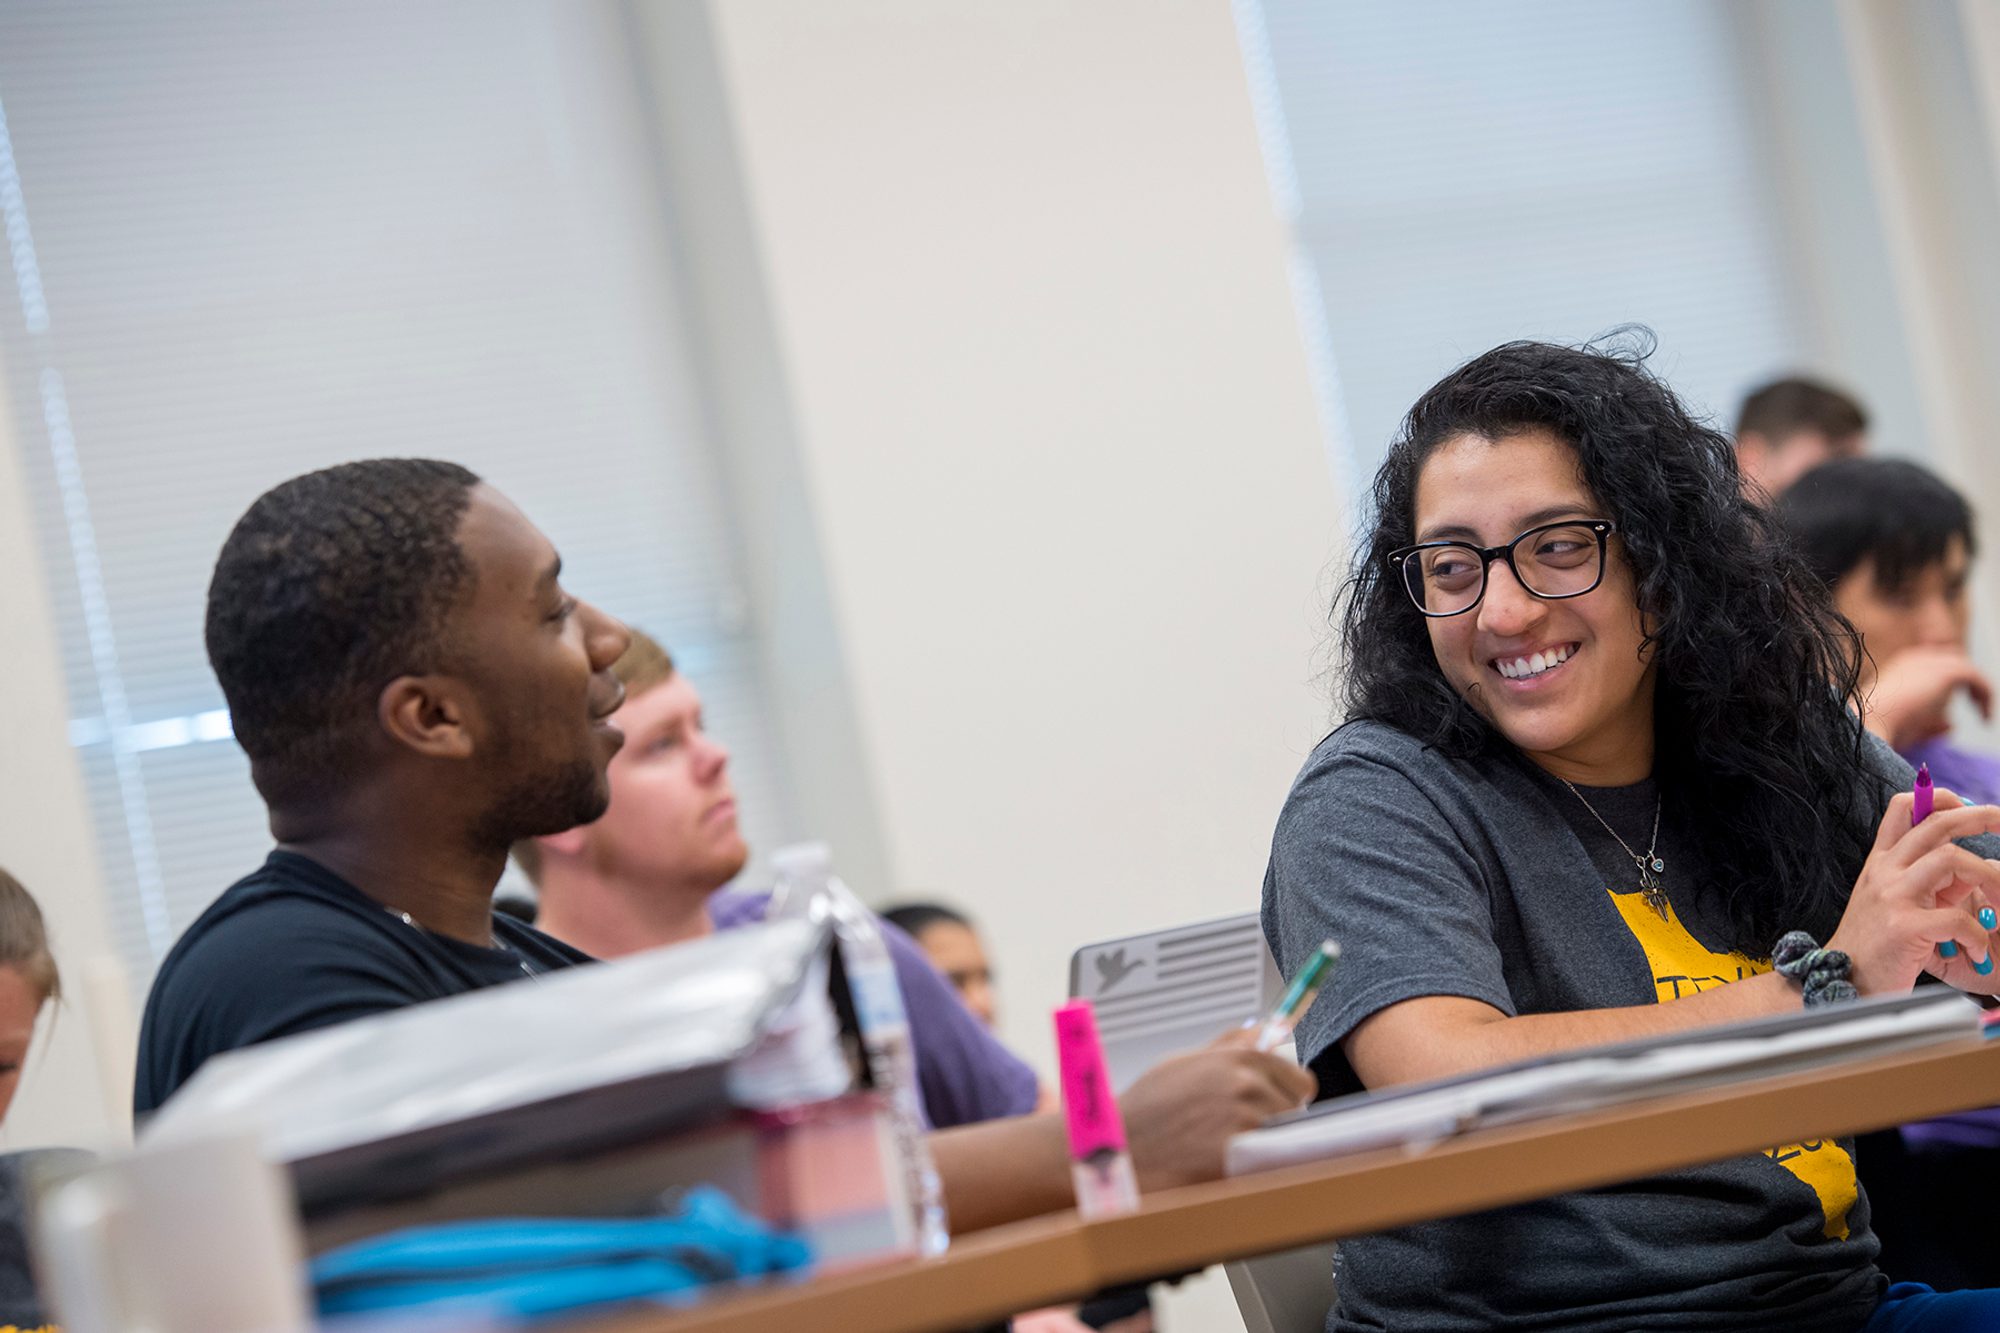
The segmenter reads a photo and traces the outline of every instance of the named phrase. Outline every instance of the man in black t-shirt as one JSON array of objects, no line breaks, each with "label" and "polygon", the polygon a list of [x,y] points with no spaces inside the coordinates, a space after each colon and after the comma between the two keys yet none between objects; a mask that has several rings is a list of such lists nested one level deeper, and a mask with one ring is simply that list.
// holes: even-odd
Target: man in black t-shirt
[{"label": "man in black t-shirt", "polygon": [[563,592],[556,550],[515,506],[464,468],[427,460],[379,460],[342,465],[287,481],[255,501],[226,540],[208,594],[206,644],[278,845],[265,865],[225,892],[172,948],[152,985],[142,1029],[134,1108],[153,1111],[212,1054],[589,960],[580,952],[492,911],[491,896],[512,842],[596,819],[609,801],[605,767],[623,738],[607,720],[624,696],[611,667],[629,640],[621,623]]},{"label": "man in black t-shirt", "polygon": [[[342,465],[285,482],[255,501],[226,540],[209,590],[206,644],[278,845],[263,866],[227,890],[171,949],[153,984],[142,1027],[134,1106],[143,1114],[163,1104],[211,1055],[591,960],[581,952],[494,912],[491,899],[511,844],[595,820],[608,806],[607,764],[623,738],[608,720],[624,698],[612,665],[630,642],[625,626],[562,591],[554,547],[506,498],[457,465],[423,460],[381,460]],[[1161,1063],[1120,1098],[1140,1186],[1150,1190],[1217,1177],[1227,1138],[1305,1100],[1312,1076],[1237,1039]],[[1074,1204],[1061,1118],[1043,1113],[951,1129],[931,1138],[955,1228],[972,1229]]]}]

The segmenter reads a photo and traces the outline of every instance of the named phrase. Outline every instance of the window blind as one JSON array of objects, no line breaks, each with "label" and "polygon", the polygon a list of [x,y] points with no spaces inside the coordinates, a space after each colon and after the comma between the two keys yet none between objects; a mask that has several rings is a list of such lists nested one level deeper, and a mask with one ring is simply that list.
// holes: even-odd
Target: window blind
[{"label": "window blind", "polygon": [[1766,162],[1770,139],[1750,92],[1741,39],[1727,0],[1651,5],[1580,0],[1402,0],[1394,4],[1324,4],[1314,0],[1238,0],[1237,15],[1277,202],[1292,230],[1301,319],[1318,356],[1336,467],[1359,495],[1410,403],[1455,363],[1517,337],[1579,342],[1630,321],[1650,325],[1660,340],[1654,366],[1691,402],[1728,425],[1744,392],[1798,356],[1800,314],[1781,246],[1778,197]]},{"label": "window blind", "polygon": [[460,460],[510,494],[560,547],[569,588],[661,637],[705,693],[711,729],[731,744],[749,830],[789,827],[790,796],[766,722],[725,494],[692,389],[643,105],[612,7],[545,0],[157,5],[26,0],[0,9],[0,188],[16,308],[0,312],[0,346],[56,613],[78,752],[121,945],[139,994],[171,939],[223,888],[261,861],[269,836],[202,646],[203,596],[216,553],[237,515],[266,487],[302,471],[361,456],[420,455]]}]

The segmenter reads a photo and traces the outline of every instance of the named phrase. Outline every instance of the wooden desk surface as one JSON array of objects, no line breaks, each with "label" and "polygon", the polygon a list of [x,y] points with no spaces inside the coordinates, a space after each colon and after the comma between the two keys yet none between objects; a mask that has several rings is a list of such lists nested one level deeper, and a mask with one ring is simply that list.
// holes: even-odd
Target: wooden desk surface
[{"label": "wooden desk surface", "polygon": [[990,1230],[954,1242],[950,1253],[936,1260],[904,1262],[730,1299],[686,1314],[627,1315],[592,1325],[592,1333],[758,1333],[807,1329],[887,1333],[947,1333],[1031,1308],[1074,1300],[1111,1285],[1198,1270],[1216,1263],[1616,1182],[1796,1141],[1842,1136],[2000,1102],[2000,1040],[1971,1039],[1925,1050],[1606,1110],[1466,1134],[1416,1154],[1390,1149],[1150,1195],[1136,1213],[1086,1225],[1069,1212]]}]

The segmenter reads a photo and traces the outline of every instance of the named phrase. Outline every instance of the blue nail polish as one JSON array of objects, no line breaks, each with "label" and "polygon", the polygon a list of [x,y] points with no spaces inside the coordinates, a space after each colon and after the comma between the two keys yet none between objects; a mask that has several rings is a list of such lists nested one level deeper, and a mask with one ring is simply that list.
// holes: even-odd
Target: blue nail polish
[{"label": "blue nail polish", "polygon": [[1990,974],[1994,968],[1993,958],[1989,955],[1984,961],[1972,963],[1973,971],[1982,976]]},{"label": "blue nail polish", "polygon": [[2000,926],[2000,915],[1996,915],[1995,909],[1989,907],[1981,908],[1978,914],[1978,919],[1982,927],[1991,932]]},{"label": "blue nail polish", "polygon": [[1937,950],[1941,957],[1948,959],[1956,956],[1958,952],[1958,945],[1952,941],[1938,943]]}]

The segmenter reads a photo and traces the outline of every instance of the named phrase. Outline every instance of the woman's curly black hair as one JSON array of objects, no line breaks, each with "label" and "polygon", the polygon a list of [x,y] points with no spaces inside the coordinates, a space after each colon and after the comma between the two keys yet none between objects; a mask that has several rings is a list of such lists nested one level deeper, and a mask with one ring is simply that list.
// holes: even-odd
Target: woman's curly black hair
[{"label": "woman's curly black hair", "polygon": [[1507,743],[1447,682],[1435,659],[1423,618],[1386,564],[1389,552],[1413,543],[1415,489],[1422,466],[1441,445],[1466,434],[1497,440],[1529,430],[1545,429],[1574,448],[1582,478],[1617,528],[1657,660],[1655,774],[1668,809],[1695,844],[1738,949],[1761,957],[1786,929],[1830,936],[1869,848],[1884,781],[1866,778],[1854,702],[1858,668],[1850,628],[1833,613],[1825,590],[1788,548],[1765,512],[1743,498],[1731,441],[1692,417],[1671,390],[1645,368],[1651,337],[1637,329],[1614,342],[1577,348],[1522,341],[1495,348],[1452,371],[1413,405],[1373,484],[1373,531],[1357,555],[1339,599],[1346,713],[1387,723],[1447,753],[1466,757]]}]

